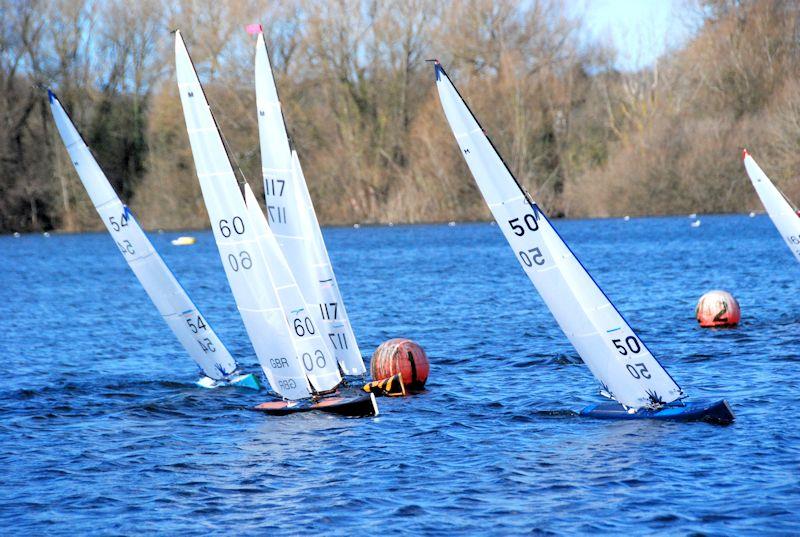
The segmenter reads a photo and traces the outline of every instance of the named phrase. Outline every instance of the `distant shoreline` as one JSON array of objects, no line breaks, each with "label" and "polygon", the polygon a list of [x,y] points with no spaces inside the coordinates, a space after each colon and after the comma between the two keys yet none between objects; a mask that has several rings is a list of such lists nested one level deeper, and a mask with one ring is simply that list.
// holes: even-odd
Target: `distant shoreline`
[{"label": "distant shoreline", "polygon": [[[432,226],[449,226],[452,221],[457,225],[491,224],[494,220],[482,220],[442,221],[379,223],[374,222],[364,223],[322,225],[322,229],[352,229],[356,226],[360,228]],[[101,227],[71,231],[64,231],[56,229],[19,232],[20,236],[47,233],[62,235],[77,235],[91,233],[102,233],[106,230]],[[211,231],[211,226],[200,228],[157,228],[144,229],[148,235],[206,232]],[[565,221],[610,220],[623,220],[625,216],[613,216],[605,217],[591,216],[589,217],[548,217],[552,220]],[[667,215],[630,215],[630,220],[641,219],[670,218],[681,218],[690,219],[689,215],[683,214],[669,214]],[[697,213],[697,219],[712,217],[735,216],[749,216],[749,213]],[[754,211],[756,216],[766,215],[765,211]],[[0,236],[13,236],[14,232],[0,234]]]}]

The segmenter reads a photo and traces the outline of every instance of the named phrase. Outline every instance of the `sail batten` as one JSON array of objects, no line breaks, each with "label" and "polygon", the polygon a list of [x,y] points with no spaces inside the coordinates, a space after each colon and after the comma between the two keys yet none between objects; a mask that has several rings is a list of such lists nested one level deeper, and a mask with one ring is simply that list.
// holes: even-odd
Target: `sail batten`
[{"label": "sail batten", "polygon": [[53,93],[49,92],[51,109],[58,131],[82,182],[93,204],[126,261],[165,321],[184,348],[207,377],[221,381],[237,370],[237,363],[160,256],[127,206],[122,203],[58,99]]},{"label": "sail batten", "polygon": [[435,66],[437,87],[446,117],[464,157],[489,208],[521,265],[563,331],[594,375],[615,399],[627,407],[636,408],[667,403],[683,397],[683,392],[635,333],[560,236],[544,214],[513,175],[438,62]]},{"label": "sail batten", "polygon": [[346,375],[363,375],[366,370],[334,273],[297,154],[291,147],[263,34],[259,33],[256,45],[255,71],[259,134],[264,187],[268,224],[279,244],[303,296],[312,309],[310,313],[315,323],[325,333],[325,343],[335,356],[339,366]]}]

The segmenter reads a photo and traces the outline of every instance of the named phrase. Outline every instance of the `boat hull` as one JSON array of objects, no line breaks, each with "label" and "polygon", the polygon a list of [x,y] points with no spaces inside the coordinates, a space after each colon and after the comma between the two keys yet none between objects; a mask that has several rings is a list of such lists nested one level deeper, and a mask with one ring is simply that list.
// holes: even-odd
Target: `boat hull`
[{"label": "boat hull", "polygon": [[634,412],[630,412],[617,402],[606,402],[588,406],[581,410],[580,416],[602,419],[630,420],[639,419],[647,419],[681,421],[704,421],[712,423],[727,425],[733,422],[735,417],[727,401],[723,400],[716,401],[702,401],[670,404],[657,410],[641,409]]},{"label": "boat hull", "polygon": [[271,401],[259,404],[253,409],[271,415],[285,415],[297,413],[316,411],[351,417],[361,417],[376,416],[378,412],[373,394],[363,394],[347,395],[335,394],[315,401]]},{"label": "boat hull", "polygon": [[202,377],[196,381],[196,385],[203,388],[210,389],[227,386],[258,391],[261,389],[261,385],[256,376],[252,374],[241,374],[221,380],[216,380],[206,376]]}]

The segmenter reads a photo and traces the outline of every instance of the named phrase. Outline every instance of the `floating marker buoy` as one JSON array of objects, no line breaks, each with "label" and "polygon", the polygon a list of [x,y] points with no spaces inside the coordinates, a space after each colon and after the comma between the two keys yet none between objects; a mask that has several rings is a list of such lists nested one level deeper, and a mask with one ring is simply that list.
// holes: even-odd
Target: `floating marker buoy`
[{"label": "floating marker buoy", "polygon": [[696,228],[700,226],[701,225],[701,221],[698,219],[691,223],[691,227]]},{"label": "floating marker buoy", "polygon": [[355,224],[354,223],[353,228],[356,229],[360,228],[360,224]]},{"label": "floating marker buoy", "polygon": [[449,227],[454,227],[456,226],[456,222],[454,221],[450,221],[448,224]]},{"label": "floating marker buoy", "polygon": [[371,361],[371,375],[374,380],[386,379],[401,373],[404,386],[412,391],[421,390],[424,386],[429,374],[429,362],[425,352],[416,342],[408,339],[396,338],[384,342],[376,349]]},{"label": "floating marker buoy", "polygon": [[630,220],[630,216],[626,215],[626,217],[625,215],[623,219],[624,221],[628,221]]},{"label": "floating marker buoy", "polygon": [[189,236],[181,236],[172,240],[170,244],[177,246],[185,246],[192,245],[196,243],[196,238]]},{"label": "floating marker buoy", "polygon": [[18,238],[22,235],[18,232],[14,232],[13,235],[14,238]]},{"label": "floating marker buoy", "polygon": [[44,232],[43,235],[45,238],[49,238],[50,237],[50,233],[48,232]]},{"label": "floating marker buoy", "polygon": [[750,218],[752,218],[756,216],[756,213],[754,212],[750,212],[749,215]]},{"label": "floating marker buoy", "polygon": [[741,315],[740,307],[737,301],[730,293],[720,290],[714,290],[704,294],[700,299],[696,307],[696,317],[701,327],[724,327],[735,326],[740,321]]},{"label": "floating marker buoy", "polygon": [[696,219],[697,218],[697,214],[696,213],[692,213],[688,215],[688,218],[692,219]]}]

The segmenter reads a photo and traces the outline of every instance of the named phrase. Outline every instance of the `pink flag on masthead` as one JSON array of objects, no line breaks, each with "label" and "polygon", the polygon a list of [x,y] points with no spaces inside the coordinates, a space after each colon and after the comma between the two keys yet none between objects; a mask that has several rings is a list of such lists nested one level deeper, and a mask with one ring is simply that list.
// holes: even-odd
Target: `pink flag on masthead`
[{"label": "pink flag on masthead", "polygon": [[255,23],[251,24],[247,24],[245,28],[248,34],[253,35],[258,34],[258,33],[262,32],[262,28],[261,24]]}]

